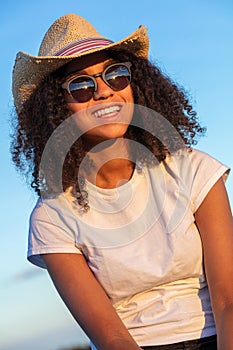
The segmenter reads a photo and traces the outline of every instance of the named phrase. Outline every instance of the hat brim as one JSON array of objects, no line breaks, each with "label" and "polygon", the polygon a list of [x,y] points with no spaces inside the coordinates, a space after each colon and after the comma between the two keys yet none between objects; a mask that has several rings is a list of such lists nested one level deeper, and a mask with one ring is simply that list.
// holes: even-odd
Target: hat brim
[{"label": "hat brim", "polygon": [[17,54],[13,71],[12,90],[16,109],[19,112],[23,105],[29,98],[33,92],[43,80],[47,76],[61,67],[74,59],[97,52],[110,49],[115,50],[120,50],[124,49],[133,53],[140,57],[148,58],[149,43],[149,39],[147,34],[147,30],[144,26],[140,26],[139,28],[127,37],[122,40],[110,44],[106,46],[95,48],[91,50],[68,56],[34,56],[24,52],[20,52]]}]

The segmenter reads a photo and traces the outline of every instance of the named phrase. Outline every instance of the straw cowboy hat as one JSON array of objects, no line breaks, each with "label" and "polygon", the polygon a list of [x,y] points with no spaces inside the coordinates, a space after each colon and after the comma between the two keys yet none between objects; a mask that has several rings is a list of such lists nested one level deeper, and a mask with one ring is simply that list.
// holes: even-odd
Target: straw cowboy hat
[{"label": "straw cowboy hat", "polygon": [[129,36],[117,42],[112,41],[99,34],[93,26],[85,19],[75,14],[68,14],[61,17],[54,22],[48,30],[43,39],[39,51],[38,56],[34,56],[24,52],[18,52],[13,71],[13,82],[12,86],[14,101],[17,112],[19,112],[23,104],[28,100],[32,93],[43,80],[48,75],[67,63],[73,59],[81,56],[108,49],[118,50],[125,49],[134,53],[139,56],[148,58],[149,41],[146,28],[141,26]]}]

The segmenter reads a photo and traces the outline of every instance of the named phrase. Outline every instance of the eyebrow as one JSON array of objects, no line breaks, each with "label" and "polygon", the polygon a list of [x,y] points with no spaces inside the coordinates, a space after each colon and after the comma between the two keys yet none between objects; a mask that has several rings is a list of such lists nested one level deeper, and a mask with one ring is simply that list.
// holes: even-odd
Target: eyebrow
[{"label": "eyebrow", "polygon": [[[65,77],[64,75],[64,79],[68,80],[66,79],[68,78],[72,78],[72,76],[76,76],[76,74],[81,76],[82,75],[86,75],[93,76],[84,72],[85,73],[81,73],[79,74],[77,73],[83,70],[85,70],[85,68],[84,68],[80,70],[76,70],[69,72]],[[112,64],[117,63],[119,63],[113,59],[111,59],[111,61],[106,62],[106,64],[103,69],[103,71],[109,66]],[[88,68],[87,66],[86,68]]]}]

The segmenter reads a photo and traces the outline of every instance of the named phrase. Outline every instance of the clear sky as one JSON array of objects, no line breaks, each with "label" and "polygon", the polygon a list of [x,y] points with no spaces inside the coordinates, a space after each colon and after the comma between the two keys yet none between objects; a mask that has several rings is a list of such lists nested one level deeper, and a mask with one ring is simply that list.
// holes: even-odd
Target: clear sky
[{"label": "clear sky", "polygon": [[[0,240],[1,252],[0,297],[1,309],[0,332],[0,350],[55,350],[85,342],[85,338],[58,296],[45,271],[31,265],[26,260],[28,218],[37,198],[25,184],[23,179],[17,174],[11,161],[9,152],[10,134],[9,120],[12,108],[11,81],[11,73],[16,53],[21,50],[36,55],[43,35],[55,19],[67,13],[76,13],[86,18],[97,28],[100,33],[113,40],[118,40],[130,34],[141,24],[148,27],[151,42],[150,57],[168,74],[188,91],[193,98],[193,104],[199,115],[202,125],[207,126],[207,135],[198,143],[197,148],[204,150],[233,168],[233,107],[233,4],[232,0],[145,0],[91,1],[65,0],[11,1],[0,4],[1,72],[0,136],[1,158],[1,200],[0,204],[1,222],[1,233]],[[233,204],[233,175],[230,175],[227,186],[231,202]]]}]

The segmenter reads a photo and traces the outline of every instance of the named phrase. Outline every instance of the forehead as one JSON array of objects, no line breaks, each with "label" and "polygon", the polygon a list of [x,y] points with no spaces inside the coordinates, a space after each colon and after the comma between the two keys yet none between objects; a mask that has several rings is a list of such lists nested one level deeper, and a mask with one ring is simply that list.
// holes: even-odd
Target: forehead
[{"label": "forehead", "polygon": [[110,59],[110,56],[105,52],[98,52],[93,54],[82,56],[84,57],[77,58],[68,63],[64,68],[64,72],[66,76],[67,75],[71,72],[82,70],[89,67],[93,66],[102,62],[104,62],[109,59]]}]

